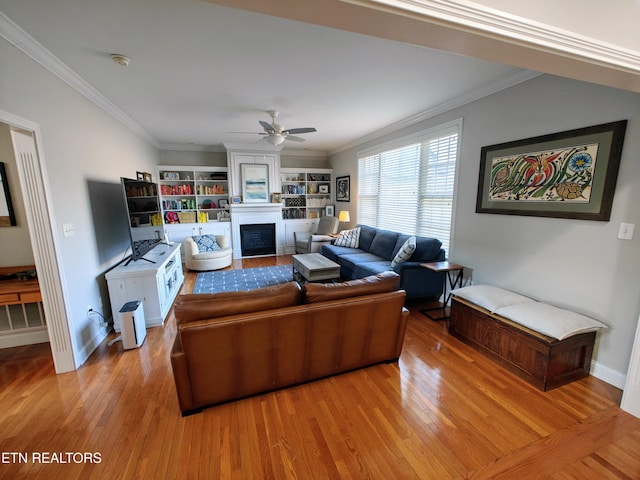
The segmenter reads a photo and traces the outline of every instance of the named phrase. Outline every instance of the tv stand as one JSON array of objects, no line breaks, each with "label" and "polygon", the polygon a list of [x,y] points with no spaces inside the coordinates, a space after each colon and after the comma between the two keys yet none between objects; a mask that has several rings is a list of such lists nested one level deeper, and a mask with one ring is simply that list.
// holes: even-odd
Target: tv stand
[{"label": "tv stand", "polygon": [[180,251],[180,243],[172,245],[160,244],[155,247],[143,257],[146,262],[132,261],[125,261],[110,271],[105,276],[108,287],[115,331],[120,332],[118,313],[125,303],[136,300],[143,300],[146,327],[162,326],[167,315],[184,281]]}]

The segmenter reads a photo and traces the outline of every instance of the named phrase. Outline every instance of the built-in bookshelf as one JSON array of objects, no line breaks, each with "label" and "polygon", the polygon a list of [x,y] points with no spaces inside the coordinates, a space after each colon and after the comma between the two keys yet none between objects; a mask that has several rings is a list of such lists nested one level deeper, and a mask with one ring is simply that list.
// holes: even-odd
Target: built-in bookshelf
[{"label": "built-in bookshelf", "polygon": [[203,223],[218,220],[218,214],[228,208],[229,194],[229,187],[227,167],[215,167],[195,169],[186,169],[182,167],[166,167],[159,171],[159,184],[161,204],[164,223]]},{"label": "built-in bookshelf", "polygon": [[281,168],[280,173],[281,193],[283,205],[283,220],[318,218],[325,215],[326,207],[333,204],[332,199],[332,170],[322,169],[305,169]]}]

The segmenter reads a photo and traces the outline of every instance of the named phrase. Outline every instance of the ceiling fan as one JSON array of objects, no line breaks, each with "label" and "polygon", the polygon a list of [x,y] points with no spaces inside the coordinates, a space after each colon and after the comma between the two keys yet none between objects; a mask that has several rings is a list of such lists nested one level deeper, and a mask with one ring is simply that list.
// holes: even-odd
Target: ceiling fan
[{"label": "ceiling fan", "polygon": [[286,140],[300,142],[304,142],[305,139],[294,135],[296,134],[300,134],[316,132],[316,128],[310,127],[284,129],[284,127],[275,122],[279,112],[274,110],[265,111],[272,119],[271,124],[261,120],[259,122],[265,132],[230,132],[233,133],[253,133],[264,136],[265,141],[273,145],[280,145]]}]

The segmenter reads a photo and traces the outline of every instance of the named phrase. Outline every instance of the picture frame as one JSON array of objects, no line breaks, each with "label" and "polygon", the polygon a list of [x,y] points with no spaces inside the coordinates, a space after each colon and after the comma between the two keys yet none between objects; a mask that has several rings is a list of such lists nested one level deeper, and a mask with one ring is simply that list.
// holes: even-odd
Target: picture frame
[{"label": "picture frame", "polygon": [[139,181],[144,181],[144,172],[142,172],[136,171],[136,180]]},{"label": "picture frame", "polygon": [[241,204],[242,202],[242,197],[240,196],[231,196],[230,199],[230,203],[233,204]]},{"label": "picture frame", "polygon": [[282,194],[278,192],[275,192],[271,194],[271,203],[281,203],[282,199]]},{"label": "picture frame", "polygon": [[0,188],[0,227],[6,227],[17,226],[17,222],[12,202],[9,185],[4,162],[0,162],[0,186],[3,188]]},{"label": "picture frame", "polygon": [[161,173],[164,180],[179,180],[180,178],[180,174],[179,172],[165,171]]},{"label": "picture frame", "polygon": [[264,164],[241,164],[242,196],[244,203],[260,203],[269,202],[269,178],[268,165]]},{"label": "picture frame", "polygon": [[626,128],[627,120],[614,122],[482,147],[476,204],[476,213],[503,214],[602,221],[609,221]]},{"label": "picture frame", "polygon": [[345,202],[350,202],[350,176],[349,175],[336,178],[336,201]]},{"label": "picture frame", "polygon": [[326,205],[325,208],[325,216],[335,216],[335,206],[333,205]]},{"label": "picture frame", "polygon": [[143,180],[146,182],[152,183],[152,177],[151,173],[145,172],[143,172]]},{"label": "picture frame", "polygon": [[328,194],[329,192],[329,185],[319,185],[318,188],[318,193],[321,194]]},{"label": "picture frame", "polygon": [[229,201],[226,199],[219,199],[218,203],[218,207],[221,208],[227,208],[229,205]]}]

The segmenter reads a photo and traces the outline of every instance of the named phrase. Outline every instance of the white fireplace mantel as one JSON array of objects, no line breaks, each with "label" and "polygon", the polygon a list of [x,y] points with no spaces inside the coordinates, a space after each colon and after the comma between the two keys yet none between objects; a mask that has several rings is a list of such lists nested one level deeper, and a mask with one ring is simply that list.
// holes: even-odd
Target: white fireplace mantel
[{"label": "white fireplace mantel", "polygon": [[276,255],[284,255],[284,227],[282,221],[282,203],[242,203],[240,204],[230,204],[232,230],[233,250],[233,258],[242,258],[241,242],[240,235],[240,225],[253,224],[275,224],[276,232]]}]

